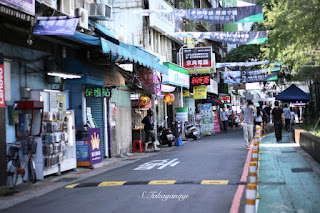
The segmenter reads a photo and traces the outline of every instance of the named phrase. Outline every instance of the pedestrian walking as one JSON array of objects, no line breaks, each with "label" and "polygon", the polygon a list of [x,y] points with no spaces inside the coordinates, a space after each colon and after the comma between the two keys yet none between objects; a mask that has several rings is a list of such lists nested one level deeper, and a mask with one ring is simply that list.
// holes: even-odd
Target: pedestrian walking
[{"label": "pedestrian walking", "polygon": [[291,118],[290,109],[289,109],[287,104],[285,104],[283,110],[283,111],[285,118],[285,128],[288,133],[290,130],[290,124]]},{"label": "pedestrian walking", "polygon": [[240,125],[243,129],[245,144],[246,144],[246,148],[249,149],[250,143],[251,142],[253,138],[254,116],[254,109],[253,104],[251,100],[247,100],[247,102],[246,106],[241,109],[241,112]]},{"label": "pedestrian walking", "polygon": [[263,123],[263,128],[266,132],[268,129],[268,124],[270,120],[270,110],[268,115],[268,112],[267,114],[266,107],[268,106],[265,106],[262,111],[263,115],[262,117]]},{"label": "pedestrian walking", "polygon": [[291,115],[290,122],[291,128],[289,129],[292,129],[295,124],[295,113],[292,107],[290,107],[290,117]]},{"label": "pedestrian walking", "polygon": [[220,118],[223,124],[224,130],[226,134],[227,132],[227,126],[228,118],[227,114],[226,109],[224,106],[223,109],[220,113]]},{"label": "pedestrian walking", "polygon": [[149,109],[147,112],[147,115],[143,118],[142,123],[144,123],[144,129],[146,136],[145,144],[145,148],[144,152],[147,152],[148,144],[152,142],[153,143],[154,151],[156,151],[160,150],[156,145],[154,131],[154,126],[152,121],[151,118],[153,115],[153,110]]},{"label": "pedestrian walking", "polygon": [[282,125],[284,122],[284,115],[283,111],[279,106],[279,102],[277,101],[275,101],[275,106],[273,110],[272,111],[272,121],[274,124],[275,133],[277,142],[281,142],[282,138]]},{"label": "pedestrian walking", "polygon": [[254,124],[255,122],[255,125],[261,125],[262,121],[262,118],[263,114],[260,106],[259,106],[257,107],[256,108],[256,112],[254,114],[255,120]]}]

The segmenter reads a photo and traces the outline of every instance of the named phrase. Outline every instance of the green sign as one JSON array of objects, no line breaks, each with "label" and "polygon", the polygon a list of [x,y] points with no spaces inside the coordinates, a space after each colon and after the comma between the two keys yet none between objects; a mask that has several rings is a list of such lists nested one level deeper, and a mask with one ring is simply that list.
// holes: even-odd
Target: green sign
[{"label": "green sign", "polygon": [[91,97],[98,98],[107,98],[111,97],[111,88],[107,87],[94,87],[90,88],[85,88],[85,97],[87,98]]}]

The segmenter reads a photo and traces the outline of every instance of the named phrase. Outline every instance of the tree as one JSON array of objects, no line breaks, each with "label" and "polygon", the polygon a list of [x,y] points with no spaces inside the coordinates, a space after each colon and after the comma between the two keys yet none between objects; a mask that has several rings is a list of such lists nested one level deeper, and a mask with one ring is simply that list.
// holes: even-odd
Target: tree
[{"label": "tree", "polygon": [[261,56],[260,45],[256,44],[251,44],[253,45],[242,45],[237,48],[232,49],[224,58],[223,61],[228,62],[244,62],[249,61],[260,60]]},{"label": "tree", "polygon": [[268,34],[268,44],[266,48],[263,48],[265,58],[271,61],[280,61],[285,64],[292,70],[297,71],[300,66],[304,65],[308,62],[314,61],[316,66],[320,64],[320,28],[319,30],[320,22],[319,16],[320,12],[320,0],[257,0],[257,4],[264,3],[265,15],[265,21],[263,22],[267,30],[270,30]]}]

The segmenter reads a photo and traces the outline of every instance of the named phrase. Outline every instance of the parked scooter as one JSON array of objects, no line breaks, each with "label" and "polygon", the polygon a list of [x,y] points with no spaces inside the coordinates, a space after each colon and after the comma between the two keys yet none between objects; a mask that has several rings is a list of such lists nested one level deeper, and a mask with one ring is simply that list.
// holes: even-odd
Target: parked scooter
[{"label": "parked scooter", "polygon": [[185,136],[188,138],[194,138],[192,139],[197,140],[199,135],[199,132],[196,127],[192,124],[186,124],[185,127]]},{"label": "parked scooter", "polygon": [[167,146],[172,147],[174,143],[174,138],[175,138],[171,130],[169,129],[167,129],[160,125],[159,127],[158,125],[158,135],[159,141],[161,145],[169,145]]}]

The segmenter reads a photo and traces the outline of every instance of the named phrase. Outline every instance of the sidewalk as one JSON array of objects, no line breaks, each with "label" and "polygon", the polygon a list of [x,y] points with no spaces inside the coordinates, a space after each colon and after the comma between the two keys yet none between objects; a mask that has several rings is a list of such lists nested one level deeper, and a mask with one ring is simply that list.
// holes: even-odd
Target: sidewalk
[{"label": "sidewalk", "polygon": [[144,153],[135,153],[130,156],[127,156],[123,158],[116,157],[103,159],[103,162],[96,165],[92,168],[84,167],[79,167],[73,170],[68,171],[63,173],[59,176],[57,175],[53,175],[47,176],[44,180],[38,181],[34,184],[29,182],[21,183],[4,195],[0,193],[0,210],[2,210],[26,201],[33,198],[40,196],[69,184],[106,172],[110,170],[124,166],[135,162],[141,159],[156,155],[159,153],[167,152],[177,147],[175,146],[171,147],[163,146],[160,151],[155,152],[151,151]]},{"label": "sidewalk", "polygon": [[315,161],[305,152],[301,149],[299,145],[293,142],[291,138],[291,133],[283,132],[283,138],[282,143],[277,143],[274,134],[271,134],[262,138],[261,143],[261,152],[260,157],[261,161],[260,165],[259,178],[261,181],[259,184],[258,192],[261,197],[258,204],[258,213],[281,212],[309,212],[311,213],[320,212],[320,165]]}]

